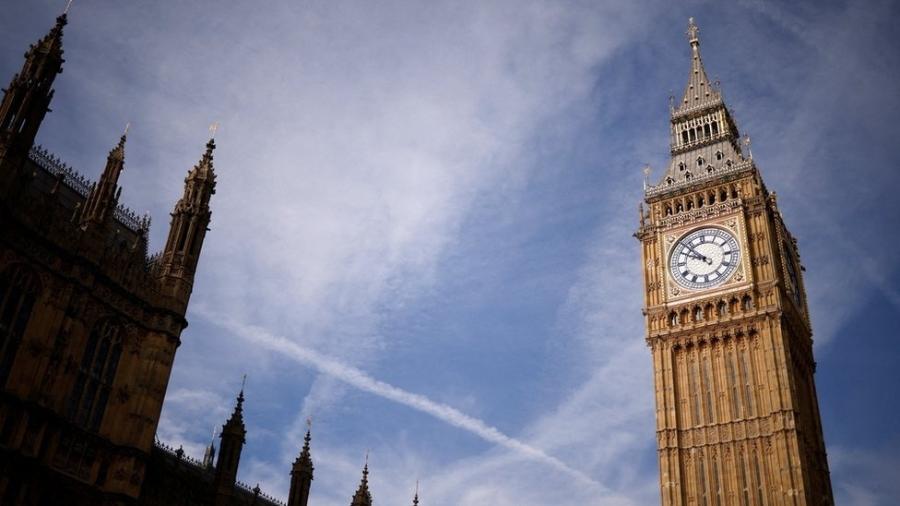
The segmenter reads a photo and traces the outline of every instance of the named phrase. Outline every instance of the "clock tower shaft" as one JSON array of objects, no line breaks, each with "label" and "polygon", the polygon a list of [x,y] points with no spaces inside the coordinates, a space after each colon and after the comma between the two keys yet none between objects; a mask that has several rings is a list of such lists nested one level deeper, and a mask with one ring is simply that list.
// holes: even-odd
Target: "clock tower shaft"
[{"label": "clock tower shaft", "polygon": [[[671,109],[671,161],[660,183],[646,188],[638,233],[644,262],[646,339],[653,358],[661,498],[663,505],[696,506],[833,505],[833,500],[815,385],[811,330],[796,243],[779,213],[775,194],[769,192],[739,132],[717,86],[708,81],[700,55],[698,29],[691,19],[688,32],[692,55],[690,76],[682,101]],[[724,274],[695,278],[687,267],[677,268],[686,256],[704,273],[703,263],[712,264],[716,250],[702,231],[733,238],[739,249],[735,266],[718,270]]]}]

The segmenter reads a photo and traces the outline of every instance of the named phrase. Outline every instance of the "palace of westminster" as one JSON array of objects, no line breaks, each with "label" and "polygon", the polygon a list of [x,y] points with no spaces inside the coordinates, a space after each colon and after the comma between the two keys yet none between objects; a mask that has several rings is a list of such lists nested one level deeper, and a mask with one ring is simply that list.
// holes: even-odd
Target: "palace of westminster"
[{"label": "palace of westminster", "polygon": [[[63,13],[49,32],[26,51],[24,64],[4,91],[0,108],[0,505],[282,505],[286,504],[236,480],[245,435],[242,389],[231,416],[221,428],[217,451],[211,443],[201,461],[159,443],[155,436],[204,240],[216,186],[212,139],[185,178],[183,196],[175,203],[164,250],[148,255],[149,217],[140,217],[119,203],[118,179],[124,167],[126,136],[113,147],[98,182],[90,182],[34,142],[53,95],[53,84],[63,65]],[[638,231],[644,271],[644,313],[654,370],[660,497],[662,505],[728,506],[833,505],[833,500],[815,388],[811,330],[797,248],[751,156],[743,154],[737,127],[717,88],[708,79],[700,57],[698,30],[692,20],[687,31],[691,52],[690,76],[682,100],[671,107],[671,161],[660,183],[645,188]],[[290,471],[289,506],[307,506],[313,474],[309,432]],[[371,506],[367,465],[350,506]]]}]

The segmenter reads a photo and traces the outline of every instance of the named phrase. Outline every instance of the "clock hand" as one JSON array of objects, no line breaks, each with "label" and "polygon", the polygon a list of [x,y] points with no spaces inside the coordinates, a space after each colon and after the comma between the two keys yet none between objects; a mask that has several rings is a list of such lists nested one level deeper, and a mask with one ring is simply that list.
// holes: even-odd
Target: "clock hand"
[{"label": "clock hand", "polygon": [[696,251],[692,246],[688,244],[682,243],[688,248],[691,253],[693,253],[692,257],[699,259],[703,261],[708,265],[712,265],[712,260]]}]

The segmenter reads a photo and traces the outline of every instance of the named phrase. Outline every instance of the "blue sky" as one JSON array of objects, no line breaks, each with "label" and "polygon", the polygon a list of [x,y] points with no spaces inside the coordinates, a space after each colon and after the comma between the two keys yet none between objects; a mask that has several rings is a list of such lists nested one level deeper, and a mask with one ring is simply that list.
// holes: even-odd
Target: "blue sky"
[{"label": "blue sky", "polygon": [[[312,416],[315,475],[311,502],[317,506],[348,504],[368,449],[372,491],[378,504],[406,504],[419,478],[423,505],[653,504],[658,500],[649,352],[643,341],[639,247],[634,238],[644,163],[658,176],[668,157],[668,95],[680,95],[688,75],[687,17],[697,18],[707,72],[719,79],[742,132],[751,135],[753,154],[800,246],[813,321],[819,397],[837,503],[887,506],[900,502],[900,409],[894,389],[899,383],[900,274],[898,137],[900,54],[893,24],[900,13],[892,2],[544,2],[540,1],[446,2],[109,2],[76,0],[65,35],[66,65],[38,141],[93,179],[126,122],[131,122],[121,200],[153,215],[151,250],[161,249],[184,175],[201,155],[209,123],[219,121],[213,218],[159,429],[160,438],[199,457],[214,427],[225,421],[245,372],[248,435],[239,479],[286,497],[289,465],[299,451],[306,418]],[[0,79],[11,78],[27,45],[46,31],[65,2],[4,0],[0,28]]]}]

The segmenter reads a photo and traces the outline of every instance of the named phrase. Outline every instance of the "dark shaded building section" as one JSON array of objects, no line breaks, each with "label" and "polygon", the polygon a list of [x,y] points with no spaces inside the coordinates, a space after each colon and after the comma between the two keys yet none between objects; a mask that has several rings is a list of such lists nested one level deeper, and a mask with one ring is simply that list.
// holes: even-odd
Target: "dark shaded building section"
[{"label": "dark shaded building section", "polygon": [[[0,102],[0,506],[100,505],[197,506],[308,506],[313,470],[309,430],[290,472],[290,490],[287,504],[236,480],[247,432],[243,420],[244,393],[241,389],[231,416],[222,427],[218,452],[211,442],[201,462],[156,440],[156,432],[191,293],[203,242],[211,219],[210,201],[216,187],[212,139],[185,178],[183,194],[173,208],[166,245],[159,253],[148,255],[149,216],[139,216],[121,204],[119,178],[126,166],[126,134],[111,147],[99,181],[91,182],[34,142],[53,95],[53,82],[64,64],[62,42],[67,16],[63,13],[45,36],[28,48],[22,70],[13,77]],[[351,500],[353,505],[370,506],[367,463],[359,489]]]},{"label": "dark shaded building section", "polygon": [[66,505],[185,504],[199,505],[280,504],[259,491],[235,482],[244,433],[240,395],[235,413],[225,426],[219,465],[213,466],[211,453],[204,466],[193,462],[178,451],[169,451],[154,439],[181,331],[187,326],[185,314],[202,245],[211,218],[210,201],[216,186],[213,164],[214,142],[210,139],[198,163],[187,172],[183,195],[174,206],[166,247],[154,256],[147,255],[150,217],[140,217],[120,204],[119,178],[126,165],[126,135],[113,145],[98,182],[91,182],[33,143],[53,97],[53,84],[63,65],[63,31],[68,19],[62,14],[50,31],[26,51],[24,65],[4,90],[0,110],[0,440],[0,505]]}]

